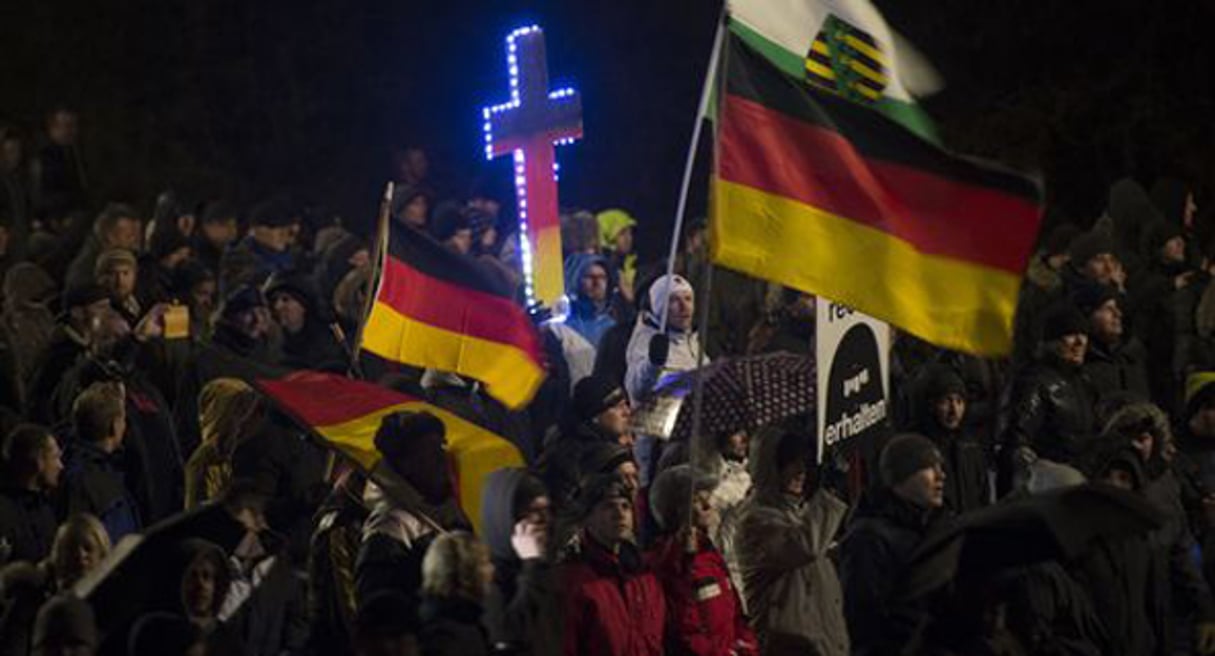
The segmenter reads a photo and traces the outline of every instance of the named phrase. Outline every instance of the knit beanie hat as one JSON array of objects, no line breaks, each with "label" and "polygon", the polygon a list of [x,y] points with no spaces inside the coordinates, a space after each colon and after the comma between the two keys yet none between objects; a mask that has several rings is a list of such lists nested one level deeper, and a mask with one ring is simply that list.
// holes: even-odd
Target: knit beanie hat
[{"label": "knit beanie hat", "polygon": [[661,472],[651,485],[649,493],[650,508],[659,527],[665,530],[672,530],[682,525],[689,516],[693,495],[697,492],[714,489],[717,483],[716,479],[688,464],[681,464],[669,468]]},{"label": "knit beanie hat", "polygon": [[950,394],[957,394],[965,398],[967,391],[965,383],[960,375],[950,366],[940,363],[929,365],[924,372],[924,401],[935,402]]},{"label": "knit beanie hat", "polygon": [[621,209],[608,209],[597,214],[596,219],[599,229],[599,239],[601,248],[614,250],[616,237],[626,229],[637,225],[637,220],[627,212]]},{"label": "knit beanie hat", "polygon": [[1043,252],[1048,256],[1068,253],[1072,242],[1081,234],[1081,230],[1073,224],[1065,223],[1054,228],[1047,236],[1043,243]]},{"label": "knit beanie hat", "polygon": [[1109,286],[1094,282],[1090,282],[1079,286],[1072,294],[1072,300],[1079,312],[1085,317],[1089,317],[1109,301],[1119,299],[1118,291]]},{"label": "knit beanie hat", "polygon": [[1080,334],[1089,334],[1089,320],[1074,306],[1066,303],[1055,306],[1045,315],[1043,322],[1042,339],[1047,342],[1059,339],[1067,335]]},{"label": "knit beanie hat", "polygon": [[1076,266],[1082,266],[1091,259],[1101,254],[1115,253],[1115,247],[1112,238],[1100,231],[1091,231],[1078,237],[1073,240],[1069,249],[1071,260]]},{"label": "knit beanie hat", "polygon": [[882,483],[887,486],[896,486],[920,470],[943,464],[943,458],[934,443],[922,435],[908,433],[894,436],[890,439],[882,450],[879,457],[879,469]]},{"label": "knit beanie hat", "polygon": [[591,421],[603,412],[626,398],[623,389],[612,377],[600,375],[591,375],[581,380],[575,385],[571,401],[576,417],[580,421]]},{"label": "knit beanie hat", "polygon": [[387,461],[391,462],[409,457],[414,448],[416,440],[426,435],[436,435],[445,436],[445,427],[441,420],[429,412],[418,412],[402,411],[387,416],[383,420],[374,437],[374,445]]}]

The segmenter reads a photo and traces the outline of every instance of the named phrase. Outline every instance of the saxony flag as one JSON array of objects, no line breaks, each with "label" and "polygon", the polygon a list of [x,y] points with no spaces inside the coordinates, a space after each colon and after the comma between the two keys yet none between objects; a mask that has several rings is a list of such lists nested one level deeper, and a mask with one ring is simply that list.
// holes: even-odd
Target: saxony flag
[{"label": "saxony flag", "polygon": [[924,137],[934,140],[935,134],[931,120],[915,104],[914,96],[933,92],[941,85],[937,73],[905,41],[899,40],[869,0],[729,0],[730,31],[768,59],[772,64],[790,76],[804,80],[857,102],[870,105]]},{"label": "saxony flag", "polygon": [[426,235],[392,221],[379,260],[379,279],[374,301],[361,332],[360,349],[390,361],[459,374],[485,383],[488,393],[510,408],[518,408],[529,402],[546,375],[539,336],[523,308],[513,301],[511,285],[475,259],[449,252]]},{"label": "saxony flag", "polygon": [[428,412],[440,419],[445,426],[448,452],[454,466],[458,503],[475,526],[480,520],[481,491],[485,476],[501,467],[526,466],[520,451],[512,442],[470,421],[437,406],[381,386],[328,373],[298,372],[282,379],[257,381],[259,388],[286,413],[330,447],[351,459],[366,471],[371,473],[381,457],[374,444],[375,434],[385,416],[401,411]]},{"label": "saxony flag", "polygon": [[716,264],[840,302],[938,345],[980,355],[999,355],[1010,351],[1012,321],[1022,274],[1033,245],[1040,220],[1039,186],[1024,177],[958,157],[921,138],[882,113],[774,65],[769,58],[732,32],[726,34],[724,92],[719,94],[716,164],[712,187],[711,244]]}]

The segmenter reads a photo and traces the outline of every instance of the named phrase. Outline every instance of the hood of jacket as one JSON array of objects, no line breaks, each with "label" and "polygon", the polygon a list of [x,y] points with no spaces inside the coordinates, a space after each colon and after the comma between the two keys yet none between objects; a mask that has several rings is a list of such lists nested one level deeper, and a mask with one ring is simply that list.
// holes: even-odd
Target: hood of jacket
[{"label": "hood of jacket", "polygon": [[514,499],[519,486],[529,475],[525,468],[503,468],[492,472],[485,477],[482,492],[481,517],[481,536],[490,549],[492,557],[496,560],[512,560],[516,558],[511,542],[515,522],[514,513]]}]

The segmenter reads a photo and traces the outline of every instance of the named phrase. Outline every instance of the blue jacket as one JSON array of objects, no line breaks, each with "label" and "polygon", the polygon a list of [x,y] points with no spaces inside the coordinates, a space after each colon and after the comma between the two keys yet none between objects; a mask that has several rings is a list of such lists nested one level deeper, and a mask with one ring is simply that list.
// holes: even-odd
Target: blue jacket
[{"label": "blue jacket", "polygon": [[565,319],[565,324],[582,336],[597,349],[602,337],[617,322],[610,314],[611,306],[610,299],[597,303],[581,295],[580,290],[580,280],[589,266],[597,264],[603,267],[609,274],[608,289],[609,295],[614,287],[611,278],[611,272],[606,259],[599,255],[593,254],[575,253],[566,258],[564,269],[566,285],[572,299],[569,316]]}]

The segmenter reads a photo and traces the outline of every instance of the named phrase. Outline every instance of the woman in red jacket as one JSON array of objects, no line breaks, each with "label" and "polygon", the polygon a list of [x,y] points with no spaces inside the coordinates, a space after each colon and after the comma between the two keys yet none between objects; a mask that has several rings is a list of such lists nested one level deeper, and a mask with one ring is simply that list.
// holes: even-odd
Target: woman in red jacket
[{"label": "woman in red jacket", "polygon": [[662,471],[651,487],[650,504],[656,520],[664,532],[653,545],[647,559],[662,585],[666,599],[666,634],[667,654],[674,656],[758,656],[757,638],[746,622],[738,594],[734,588],[724,558],[710,540],[720,519],[710,500],[716,480],[684,464]]}]

